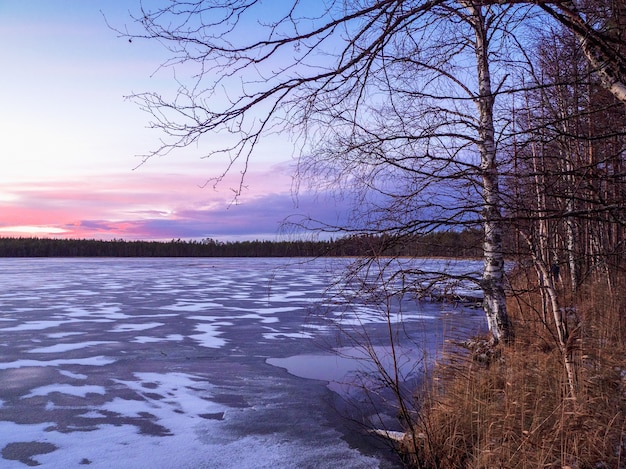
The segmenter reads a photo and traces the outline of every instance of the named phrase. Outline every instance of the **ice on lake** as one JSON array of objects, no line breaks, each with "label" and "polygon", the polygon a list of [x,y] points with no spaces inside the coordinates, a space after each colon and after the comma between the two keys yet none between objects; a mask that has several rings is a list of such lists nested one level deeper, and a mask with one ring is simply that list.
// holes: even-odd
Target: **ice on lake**
[{"label": "ice on lake", "polygon": [[[266,259],[1,259],[0,270],[0,468],[19,468],[35,465],[46,468],[272,468],[317,467],[385,468],[398,466],[389,449],[363,434],[342,413],[342,402],[350,396],[352,377],[371,370],[362,351],[339,333],[367,327],[376,352],[384,359],[386,347],[380,311],[365,305],[331,303],[324,295],[336,278],[341,261]],[[406,303],[391,322],[402,323],[409,340],[402,348],[407,378],[419,372],[420,352],[437,348],[445,331],[456,326],[465,330],[484,327],[481,315],[459,311],[447,316],[441,304]]]}]

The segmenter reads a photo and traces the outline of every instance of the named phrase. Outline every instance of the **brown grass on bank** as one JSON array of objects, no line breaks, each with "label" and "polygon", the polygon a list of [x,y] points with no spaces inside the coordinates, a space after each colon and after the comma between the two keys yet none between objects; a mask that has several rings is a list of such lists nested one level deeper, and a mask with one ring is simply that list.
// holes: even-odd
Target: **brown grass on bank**
[{"label": "brown grass on bank", "polygon": [[576,398],[569,397],[562,356],[552,333],[541,320],[540,299],[532,292],[510,302],[510,309],[516,325],[516,341],[513,345],[500,348],[500,356],[487,365],[471,358],[465,350],[451,347],[438,367],[429,388],[418,396],[423,409],[417,425],[424,437],[415,442],[404,439],[407,466],[422,468],[626,468],[626,293],[626,281],[610,295],[606,288],[596,285],[581,292],[569,318],[572,335],[570,350],[575,360],[577,373]]}]

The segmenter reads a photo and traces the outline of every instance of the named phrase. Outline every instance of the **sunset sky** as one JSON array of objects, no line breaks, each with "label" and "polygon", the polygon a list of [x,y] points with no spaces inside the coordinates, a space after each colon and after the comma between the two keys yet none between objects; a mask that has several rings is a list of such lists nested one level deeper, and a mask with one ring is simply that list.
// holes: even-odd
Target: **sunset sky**
[{"label": "sunset sky", "polygon": [[0,57],[3,72],[0,81],[1,112],[0,236],[25,236],[103,239],[235,239],[276,238],[281,220],[290,215],[323,209],[301,193],[297,205],[291,192],[292,152],[289,140],[277,137],[262,148],[248,171],[245,191],[235,205],[231,188],[238,184],[238,174],[233,174],[214,189],[207,181],[224,169],[224,162],[201,159],[202,148],[192,147],[173,156],[154,158],[140,166],[141,156],[156,147],[160,133],[148,128],[149,116],[124,97],[134,92],[150,91],[175,87],[169,72],[153,73],[168,55],[158,44],[120,38],[105,22],[121,27],[130,22],[128,8],[136,8],[137,2],[130,0],[0,0]]}]

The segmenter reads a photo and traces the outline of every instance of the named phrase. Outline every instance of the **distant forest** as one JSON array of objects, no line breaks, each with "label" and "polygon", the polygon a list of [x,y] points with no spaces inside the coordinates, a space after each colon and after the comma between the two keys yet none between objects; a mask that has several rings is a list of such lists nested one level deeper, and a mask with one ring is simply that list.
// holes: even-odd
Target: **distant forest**
[{"label": "distant forest", "polygon": [[482,256],[481,233],[475,230],[466,230],[462,232],[449,231],[418,235],[405,236],[401,238],[384,235],[360,235],[328,240],[305,240],[271,241],[264,240],[223,242],[210,239],[186,241],[180,239],[168,241],[141,241],[38,238],[34,237],[12,237],[0,238],[0,257],[287,257],[356,256],[371,255],[392,256],[475,258]]}]

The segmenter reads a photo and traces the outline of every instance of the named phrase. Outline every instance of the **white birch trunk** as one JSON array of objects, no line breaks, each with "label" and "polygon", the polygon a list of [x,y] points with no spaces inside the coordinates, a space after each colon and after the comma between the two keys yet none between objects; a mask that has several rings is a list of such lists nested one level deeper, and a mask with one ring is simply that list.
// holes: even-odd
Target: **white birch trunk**
[{"label": "white birch trunk", "polygon": [[619,67],[618,59],[614,56],[610,55],[602,46],[591,40],[594,39],[575,30],[575,35],[584,53],[595,72],[597,73],[604,87],[610,91],[616,98],[626,105],[626,71]]},{"label": "white birch trunk", "polygon": [[623,60],[598,32],[582,18],[575,5],[571,0],[556,1],[552,0],[477,0],[475,4],[484,6],[497,4],[501,5],[514,4],[531,4],[551,6],[555,5],[561,15],[552,14],[563,24],[574,33],[587,59],[601,79],[603,86],[611,92],[617,99],[626,105],[626,65]]},{"label": "white birch trunk", "polygon": [[482,181],[484,239],[483,245],[484,253],[484,270],[482,280],[482,286],[484,298],[483,305],[494,344],[500,341],[509,341],[513,339],[513,329],[506,309],[505,274],[502,240],[501,197],[499,187],[499,176],[497,162],[493,113],[495,99],[492,88],[489,64],[487,31],[482,9],[475,7],[470,3],[465,3],[475,34],[475,46],[477,65],[479,95],[476,101],[479,113],[479,149],[481,161],[480,165]]},{"label": "white birch trunk", "polygon": [[562,355],[564,363],[570,397],[576,398],[576,368],[570,348],[570,340],[568,326],[562,309],[559,301],[553,278],[546,262],[539,258],[535,257],[534,261],[544,280],[543,288],[545,289],[550,302],[550,306],[555,324],[559,345],[559,349]]},{"label": "white birch trunk", "polygon": [[542,301],[548,300],[548,305],[544,304],[544,308],[548,307],[551,312],[557,334],[558,347],[563,359],[570,397],[576,398],[576,366],[570,345],[570,336],[567,321],[564,316],[564,312],[560,305],[559,298],[549,264],[542,254],[547,248],[541,240],[538,245],[528,236],[522,235],[529,246],[535,268],[539,278],[541,291]]},{"label": "white birch trunk", "polygon": [[[575,293],[577,291],[579,282],[578,267],[575,254],[577,237],[576,239],[576,228],[574,219],[570,216],[566,219],[567,250],[570,279],[570,285],[571,291]],[[567,209],[572,213],[574,209],[574,201],[569,198]]]}]

